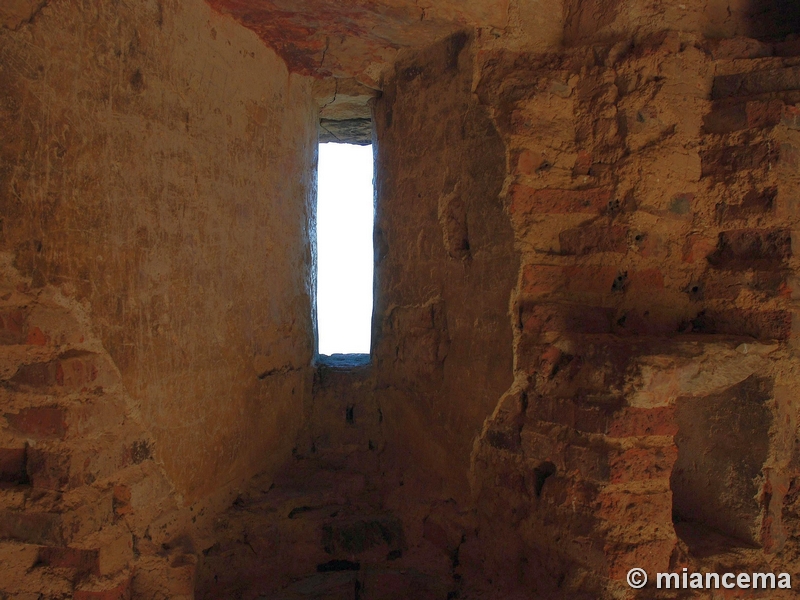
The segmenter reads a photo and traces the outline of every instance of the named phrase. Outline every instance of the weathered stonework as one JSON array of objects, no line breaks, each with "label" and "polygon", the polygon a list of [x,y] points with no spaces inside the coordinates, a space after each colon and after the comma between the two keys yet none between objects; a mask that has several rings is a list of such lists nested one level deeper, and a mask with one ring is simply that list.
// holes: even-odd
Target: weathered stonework
[{"label": "weathered stonework", "polygon": [[[657,571],[799,572],[800,468],[798,464],[797,256],[800,120],[800,23],[795,3],[661,0],[357,2],[274,0],[150,0],[133,4],[14,0],[0,7],[0,558],[0,597],[33,598],[530,599],[675,598],[674,591],[632,590],[624,579],[632,566]],[[375,303],[371,362],[317,361],[314,350],[314,170],[317,140],[376,144]],[[792,598],[796,593],[771,589],[769,598]]]},{"label": "weathered stonework", "polygon": [[[135,9],[58,1],[42,9],[33,24],[2,33],[3,109],[0,115],[4,137],[1,193],[4,249],[14,253],[16,266],[37,285],[49,283],[92,305],[93,322],[156,439],[166,467],[184,494],[195,498],[216,488],[218,478],[233,483],[264,467],[268,454],[286,455],[291,442],[273,445],[267,432],[299,427],[301,421],[292,407],[303,404],[311,349],[311,258],[308,239],[316,134],[309,82],[288,73],[279,58],[229,20],[216,17],[201,3],[185,8],[154,2],[137,4]],[[235,72],[226,66],[233,60],[243,62]],[[251,437],[262,445],[242,443]]]}]

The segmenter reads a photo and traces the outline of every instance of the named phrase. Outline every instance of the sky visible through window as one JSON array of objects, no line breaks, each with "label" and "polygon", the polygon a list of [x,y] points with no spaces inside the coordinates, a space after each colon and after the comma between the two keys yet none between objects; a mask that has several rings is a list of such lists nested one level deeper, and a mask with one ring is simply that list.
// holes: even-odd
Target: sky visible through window
[{"label": "sky visible through window", "polygon": [[373,194],[373,164],[372,147],[333,143],[319,144],[317,227],[317,242],[318,262],[317,285],[318,348],[319,354],[328,355],[336,353],[369,353],[373,299],[373,227],[374,217]]}]

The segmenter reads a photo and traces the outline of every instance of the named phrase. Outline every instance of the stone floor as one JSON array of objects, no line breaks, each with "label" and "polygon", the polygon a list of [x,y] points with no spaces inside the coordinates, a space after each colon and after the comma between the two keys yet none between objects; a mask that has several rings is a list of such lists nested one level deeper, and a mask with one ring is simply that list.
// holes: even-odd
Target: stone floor
[{"label": "stone floor", "polygon": [[198,575],[197,599],[339,600],[446,599],[459,597],[459,578],[454,573],[453,559],[430,543],[409,547],[401,520],[383,508],[372,477],[358,456],[294,458],[270,485],[255,480],[250,490],[239,497],[232,508],[216,521],[214,535],[218,542],[204,551]]}]

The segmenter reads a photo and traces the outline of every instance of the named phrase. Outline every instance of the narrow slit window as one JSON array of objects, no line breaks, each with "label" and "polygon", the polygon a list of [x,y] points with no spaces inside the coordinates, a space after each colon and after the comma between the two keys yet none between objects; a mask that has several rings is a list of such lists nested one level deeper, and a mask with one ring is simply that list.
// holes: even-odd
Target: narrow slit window
[{"label": "narrow slit window", "polygon": [[347,354],[369,354],[370,348],[373,299],[373,226],[374,222],[373,159],[372,146],[338,143],[320,143],[319,148],[317,214],[317,307],[318,351],[320,355]]}]

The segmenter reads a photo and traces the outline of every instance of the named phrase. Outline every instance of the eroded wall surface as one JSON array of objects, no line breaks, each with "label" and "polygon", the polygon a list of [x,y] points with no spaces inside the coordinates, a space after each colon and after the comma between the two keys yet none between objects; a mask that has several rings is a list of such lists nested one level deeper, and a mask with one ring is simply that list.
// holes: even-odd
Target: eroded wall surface
[{"label": "eroded wall surface", "polygon": [[[456,558],[452,571],[475,583],[483,570],[485,592],[571,598],[626,597],[632,593],[624,578],[630,568],[713,570],[724,564],[743,570],[793,572],[797,560],[796,513],[797,466],[792,441],[797,435],[794,277],[796,224],[797,64],[784,43],[773,46],[756,40],[705,41],[693,33],[670,31],[626,41],[549,53],[508,51],[478,42],[479,53],[455,51],[458,36],[399,61],[376,111],[379,179],[377,232],[376,391],[388,456],[399,472],[389,486],[396,495],[428,503],[427,512],[409,502],[394,503],[411,524],[407,531],[437,541]],[[493,247],[490,286],[464,287],[477,265],[478,248]],[[473,244],[473,210],[483,210],[479,223],[491,229],[495,246]],[[492,118],[476,139],[464,134],[488,112]],[[474,504],[458,492],[463,476],[471,480]],[[498,328],[486,335],[478,324],[489,315]],[[469,165],[475,147],[480,147],[480,169]],[[460,206],[465,191],[481,189],[470,202]],[[470,468],[463,472],[465,453],[472,451]]]},{"label": "eroded wall surface", "polygon": [[491,577],[513,581],[548,597],[613,597],[632,593],[623,579],[630,568],[642,567],[652,574],[686,567],[691,571],[727,569],[793,571],[797,554],[794,491],[798,474],[791,440],[797,435],[794,279],[796,222],[796,116],[794,84],[784,79],[795,59],[758,58],[756,41],[698,42],[694,36],[668,32],[631,43],[577,49],[560,54],[484,54],[478,94],[492,109],[508,151],[507,205],[523,260],[514,302],[516,384],[501,401],[476,447],[473,466],[481,546],[488,553]]},{"label": "eroded wall surface", "polygon": [[424,480],[427,490],[444,498],[468,498],[468,459],[475,436],[512,379],[511,329],[508,314],[509,299],[518,267],[511,226],[499,198],[504,178],[504,146],[485,108],[479,106],[471,91],[474,48],[467,34],[459,34],[399,62],[374,112],[377,144],[376,286],[374,324],[376,391],[384,417],[383,428],[388,440],[388,452],[408,468],[409,487],[415,473]]},{"label": "eroded wall surface", "polygon": [[52,285],[86,304],[102,343],[112,357],[155,442],[157,458],[188,501],[281,463],[290,451],[310,389],[306,368],[313,353],[311,224],[317,125],[308,81],[287,71],[285,64],[252,33],[215,14],[202,2],[94,3],[60,0],[50,3],[13,4],[0,35],[2,162],[0,166],[0,212],[3,218],[0,248],[13,254],[15,267],[36,286]]}]

